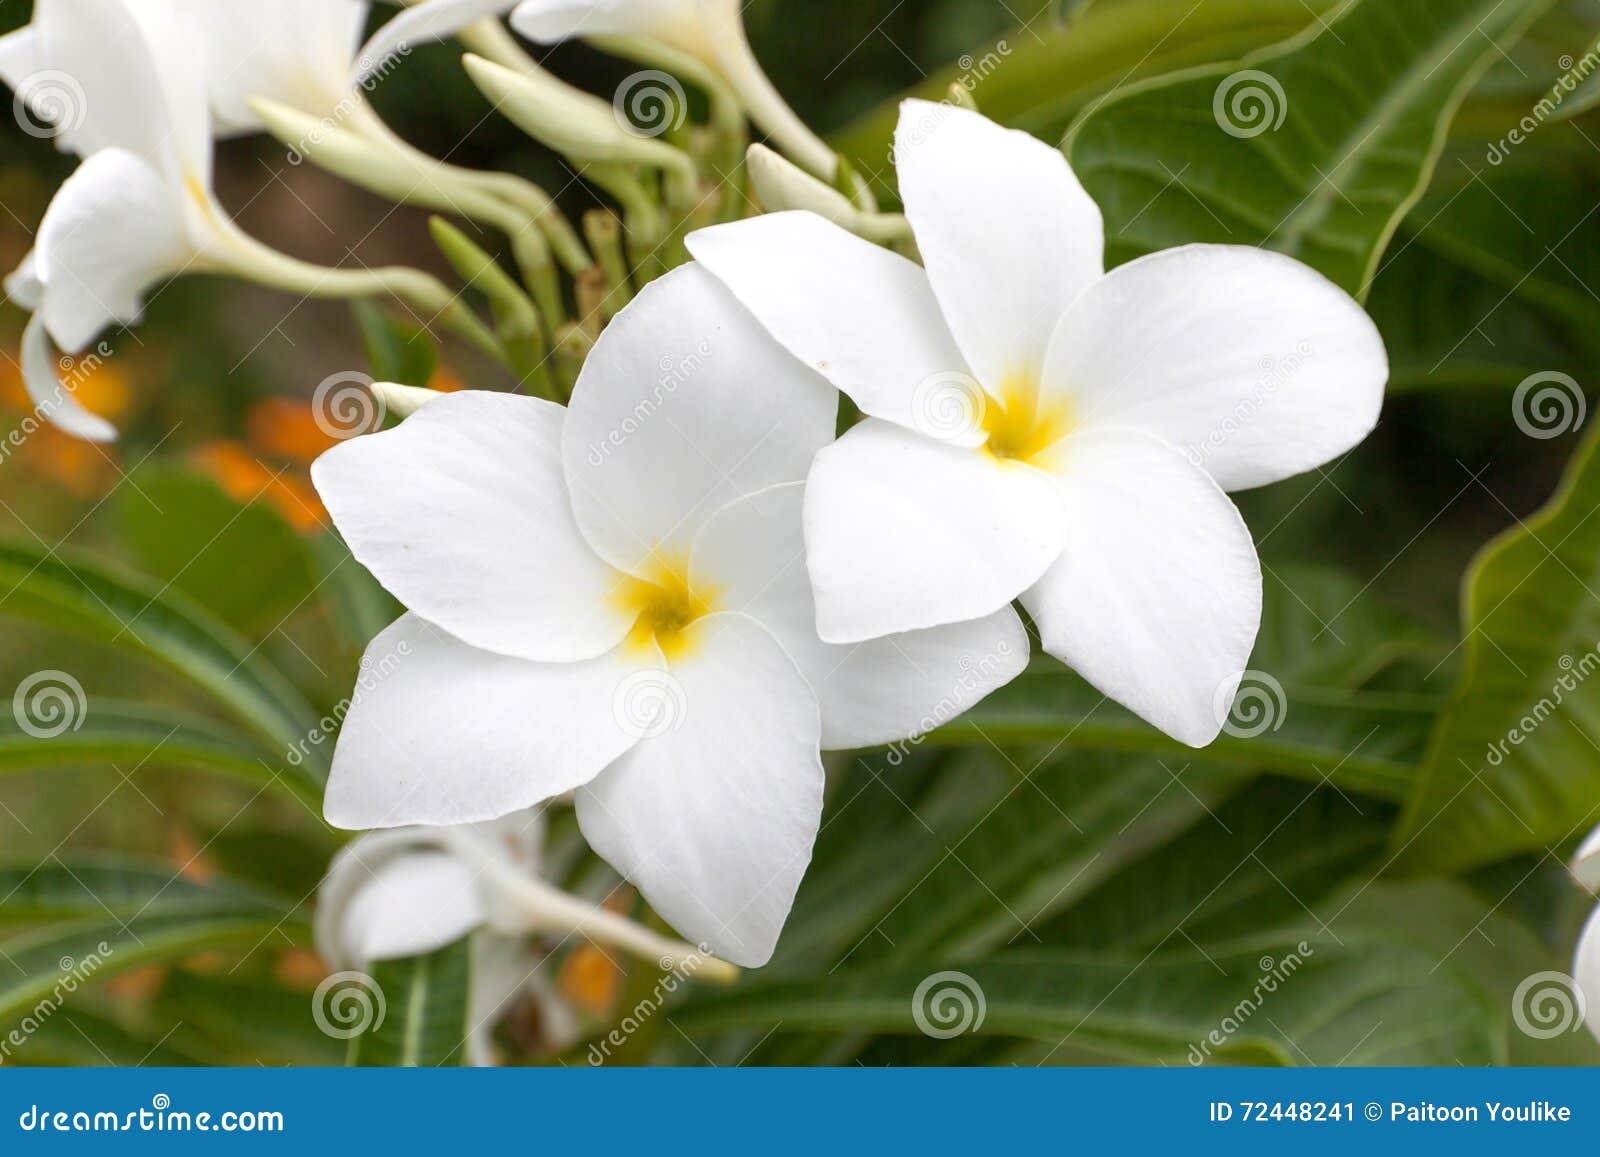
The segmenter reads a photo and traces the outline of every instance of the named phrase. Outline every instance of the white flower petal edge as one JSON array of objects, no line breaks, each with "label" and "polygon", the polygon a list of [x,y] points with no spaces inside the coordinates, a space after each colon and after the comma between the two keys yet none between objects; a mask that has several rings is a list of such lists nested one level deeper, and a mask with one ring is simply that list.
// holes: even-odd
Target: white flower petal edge
[{"label": "white flower petal edge", "polygon": [[785,348],[851,398],[867,414],[928,435],[974,446],[982,441],[982,434],[960,416],[963,383],[976,384],[942,316],[925,271],[912,261],[862,239],[812,213],[789,210],[692,232],[687,241],[689,250]]},{"label": "white flower petal edge", "polygon": [[1037,622],[1044,649],[1075,669],[1102,692],[1187,745],[1202,748],[1217,736],[1226,713],[1216,708],[1220,696],[1229,702],[1253,648],[1261,616],[1262,580],[1254,545],[1239,512],[1214,481],[1174,448],[1138,431],[1096,430],[1076,435],[1052,450],[1050,464],[1066,508],[1066,541],[1059,560],[1021,600]]},{"label": "white flower petal edge", "polygon": [[388,61],[416,46],[445,39],[480,20],[498,17],[514,8],[518,0],[421,0],[385,22],[361,48],[356,61],[358,80],[382,70]]},{"label": "white flower petal edge", "polygon": [[112,442],[118,437],[115,427],[77,402],[58,372],[59,361],[42,319],[36,315],[25,328],[20,350],[21,371],[28,394],[38,414],[68,434],[94,442]]},{"label": "white flower petal edge", "polygon": [[1584,841],[1575,855],[1569,870],[1578,883],[1593,892],[1600,892],[1600,827],[1596,827]]},{"label": "white flower petal edge", "polygon": [[983,452],[944,444],[876,419],[867,419],[818,454],[808,479],[804,517],[808,567],[813,584],[820,638],[833,643],[845,643],[980,618],[997,612],[1037,581],[1059,556],[1064,540],[1064,513],[1059,492],[1049,476],[1027,463],[998,461]]},{"label": "white flower petal edge", "polygon": [[595,551],[616,567],[646,579],[683,567],[695,533],[708,517],[730,500],[777,483],[802,480],[816,452],[833,439],[838,395],[821,379],[794,360],[739,307],[727,290],[704,270],[693,264],[676,269],[645,287],[631,308],[617,315],[586,360],[570,403],[562,438],[562,459],[578,525]]},{"label": "white flower petal edge", "polygon": [[536,663],[495,655],[463,644],[415,615],[406,615],[377,636],[367,649],[360,683],[340,731],[324,805],[328,823],[350,830],[468,823],[493,819],[534,805],[586,783],[638,741],[640,732],[621,721],[616,697],[633,674],[654,668],[633,654],[619,652],[578,663]]},{"label": "white flower petal edge", "polygon": [[1042,379],[1047,391],[1059,391],[1079,425],[1140,428],[1186,451],[1227,491],[1272,483],[1321,465],[1361,442],[1377,424],[1388,374],[1387,355],[1375,324],[1349,295],[1306,265],[1278,253],[1243,246],[1191,245],[1150,254],[1113,270],[1084,293],[1066,313],[1052,338]]},{"label": "white flower petal edge", "polygon": [[1580,935],[1573,967],[1577,990],[1585,1011],[1584,1022],[1596,1039],[1600,1041],[1600,907],[1597,907],[1586,923]]},{"label": "white flower petal edge", "polygon": [[65,181],[53,199],[40,226],[35,254],[36,272],[43,289],[40,310],[53,339],[64,349],[76,353],[111,323],[134,324],[142,316],[144,295],[151,286],[181,270],[194,256],[181,210],[175,206],[165,183],[144,159],[122,149],[107,149],[91,156]]},{"label": "white flower petal edge", "polygon": [[806,677],[821,705],[823,750],[867,747],[918,736],[952,719],[1021,673],[1027,662],[1030,644],[1020,619],[1010,607],[980,620],[842,646],[825,643],[818,637],[801,529],[804,484],[794,483],[774,487],[727,505],[705,525],[692,546],[691,571],[718,576],[722,602],[728,609],[750,615],[775,635]]},{"label": "white flower petal edge", "polygon": [[910,99],[902,104],[895,140],[895,156],[905,210],[946,321],[980,380],[999,397],[1007,380],[1036,380],[1050,337],[1067,306],[1104,273],[1102,216],[1059,151],[1022,132],[1003,128],[976,113],[948,105]]},{"label": "white flower petal edge", "polygon": [[551,402],[520,396],[470,391],[431,400],[396,429],[346,441],[324,454],[312,467],[313,482],[355,557],[407,607],[476,648],[538,661],[561,662],[595,658],[620,644],[635,619],[616,597],[625,578],[591,551],[575,524],[561,467],[560,448],[567,411]]},{"label": "white flower petal edge", "polygon": [[684,712],[678,728],[644,741],[576,794],[579,827],[596,851],[640,888],[650,902],[678,931],[737,964],[754,968],[769,961],[810,858],[822,811],[824,778],[819,756],[821,726],[818,705],[804,677],[775,638],[750,617],[719,612],[691,626],[693,656],[672,666],[683,693]]}]

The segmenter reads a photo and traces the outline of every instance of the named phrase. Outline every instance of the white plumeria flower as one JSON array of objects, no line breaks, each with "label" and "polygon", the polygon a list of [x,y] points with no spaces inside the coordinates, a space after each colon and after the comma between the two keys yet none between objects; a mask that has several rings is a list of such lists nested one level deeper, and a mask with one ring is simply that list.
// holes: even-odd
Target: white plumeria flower
[{"label": "white plumeria flower", "polygon": [[1154,254],[1104,273],[1102,217],[1058,150],[963,109],[908,100],[902,109],[896,147],[902,195],[925,269],[808,213],[779,213],[692,234],[689,249],[786,347],[852,397],[868,418],[819,455],[806,486],[805,532],[821,637],[839,644],[971,619],[1020,599],[1037,623],[1044,646],[1103,692],[1184,743],[1203,747],[1220,732],[1227,687],[1238,685],[1260,624],[1261,576],[1251,535],[1224,491],[1263,485],[1315,467],[1356,445],[1375,425],[1388,370],[1377,329],[1349,296],[1308,267],[1276,253],[1246,247],[1193,245]]},{"label": "white plumeria flower", "polygon": [[111,425],[80,407],[60,380],[52,344],[69,353],[80,353],[107,326],[138,321],[148,289],[183,269],[200,265],[225,244],[226,222],[211,193],[211,133],[200,62],[181,40],[182,31],[170,0],[39,0],[24,43],[34,71],[72,79],[79,107],[71,110],[64,144],[87,159],[56,193],[39,229],[34,250],[7,285],[18,302],[36,313],[23,338],[22,365],[29,392],[42,411],[69,432],[98,441],[115,437]]},{"label": "white plumeria flower", "polygon": [[374,963],[428,954],[473,934],[469,1061],[476,1065],[493,1064],[493,1026],[526,995],[538,1001],[543,1032],[553,1048],[562,1049],[578,1038],[578,1020],[549,984],[545,970],[555,947],[579,937],[646,958],[653,967],[709,978],[726,978],[732,970],[689,946],[666,939],[598,905],[560,891],[542,879],[545,823],[542,813],[527,810],[492,822],[452,828],[403,828],[363,834],[336,855],[319,889],[314,927],[316,947],[333,970],[370,971]]},{"label": "white plumeria flower", "polygon": [[474,1065],[493,1064],[493,1026],[526,995],[539,1002],[542,1023],[556,1048],[566,1047],[577,1038],[577,1020],[548,984],[543,967],[548,955],[533,947],[529,923],[501,889],[498,880],[455,852],[452,841],[470,840],[504,863],[508,871],[537,882],[543,830],[543,818],[528,813],[453,833],[443,829],[413,828],[371,833],[359,837],[335,856],[319,889],[314,926],[316,948],[332,970],[369,972],[376,963],[431,953],[474,933],[467,1058]]},{"label": "white plumeria flower", "polygon": [[955,716],[1021,671],[1028,647],[1020,621],[1008,606],[967,624],[841,647],[818,640],[801,536],[802,479],[815,453],[833,439],[838,396],[828,384],[782,351],[700,267],[687,265],[653,282],[605,330],[586,362],[569,409],[529,397],[467,392],[429,400],[397,429],[345,442],[317,460],[312,478],[354,555],[412,611],[376,638],[368,653],[408,655],[384,680],[361,690],[341,730],[324,807],[330,823],[348,828],[461,823],[501,816],[575,789],[577,818],[591,846],[635,884],[678,931],[739,965],[758,966],[770,957],[810,857],[823,803],[822,749],[863,747],[907,738]]}]

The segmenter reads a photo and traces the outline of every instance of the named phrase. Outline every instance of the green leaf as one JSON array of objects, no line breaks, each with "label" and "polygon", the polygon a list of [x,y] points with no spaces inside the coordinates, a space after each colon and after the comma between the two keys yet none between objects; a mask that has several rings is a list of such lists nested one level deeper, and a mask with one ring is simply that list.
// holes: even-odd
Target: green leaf
[{"label": "green leaf", "polygon": [[314,591],[312,567],[305,542],[270,504],[258,500],[244,505],[227,495],[212,479],[172,463],[153,463],[135,471],[118,504],[123,538],[136,564],[151,577],[189,596],[235,629],[252,636],[271,631],[312,598]]},{"label": "green leaf", "polygon": [[116,701],[92,699],[72,727],[58,734],[25,730],[11,714],[0,714],[0,774],[35,772],[59,768],[103,768],[111,764],[131,774],[165,767],[215,773],[254,785],[281,786],[291,791],[316,814],[320,814],[321,778],[296,769],[281,770],[270,755],[248,738],[230,735],[212,721],[179,712]]},{"label": "green leaf", "polygon": [[[71,1067],[198,1067],[206,1061],[176,1044],[165,1031],[149,1032],[131,1030],[119,1022],[75,1008],[59,1010],[41,1021],[5,1059],[7,1064],[48,1065]],[[0,1051],[6,1047],[0,1039]]]},{"label": "green leaf", "polygon": [[253,904],[219,905],[212,910],[188,912],[149,912],[124,919],[104,916],[48,925],[0,943],[10,964],[0,978],[0,1024],[20,1018],[42,1019],[61,1007],[77,990],[132,969],[228,945],[252,948],[275,938],[303,936],[305,932],[272,909]]},{"label": "green leaf", "polygon": [[403,321],[384,308],[370,301],[358,300],[351,307],[359,328],[372,379],[420,387],[428,386],[438,361],[436,347],[426,329]]},{"label": "green leaf", "polygon": [[[17,616],[143,655],[180,675],[242,722],[274,752],[285,753],[301,745],[306,735],[316,727],[316,716],[287,679],[240,637],[184,596],[87,555],[14,540],[0,541],[0,614]],[[314,748],[305,775],[325,773],[324,755]]]},{"label": "green leaf", "polygon": [[145,859],[106,854],[92,855],[74,854],[65,858],[56,854],[41,863],[0,864],[0,922],[65,920],[87,918],[206,913],[254,908],[275,914],[282,909],[269,898],[241,884],[226,880],[212,880],[203,884],[185,877],[177,866]]},{"label": "green leaf", "polygon": [[[1289,1065],[1486,1065],[1503,1059],[1497,1013],[1474,987],[1436,957],[1383,938],[1347,934],[1342,944],[1332,940],[1264,941],[1206,954],[1190,948],[1155,955],[1030,949],[944,967],[929,964],[887,972],[840,972],[813,980],[739,989],[725,995],[698,994],[674,1015],[674,1023],[691,1035],[740,1029],[761,1030],[918,1033],[918,1019],[944,1031],[963,1023],[970,1032],[1048,1042],[1047,1060],[1062,1048],[1085,1048],[1138,1062],[1191,1063],[1211,1061]],[[982,992],[983,1022],[977,1025],[978,992]]]},{"label": "green leaf", "polygon": [[[1438,704],[1425,696],[1358,690],[1372,677],[1401,658],[1434,654],[1438,646],[1427,634],[1375,602],[1358,583],[1327,567],[1267,566],[1262,630],[1228,728],[1200,756],[1207,763],[1297,776],[1395,802],[1406,797]],[[924,739],[926,744],[1058,744],[1077,748],[1144,753],[1187,763],[1196,754],[1110,701],[1056,661],[1042,658],[1021,677]]]},{"label": "green leaf", "polygon": [[367,1067],[457,1066],[466,1063],[466,1042],[472,1029],[470,1016],[472,937],[468,936],[432,953],[407,959],[378,962],[373,968],[370,988],[381,994],[382,1016],[373,1018],[369,1029],[351,1039],[348,1064]]},{"label": "green leaf", "polygon": [[1127,87],[1088,113],[1074,128],[1066,146],[1077,173],[1105,214],[1109,265],[1157,250],[1196,241],[1264,246],[1296,256],[1353,293],[1364,294],[1394,229],[1427,187],[1455,111],[1477,78],[1554,0],[1358,0],[1288,43],[1221,65]]},{"label": "green leaf", "polygon": [[179,1038],[190,1050],[203,1050],[220,1063],[237,1065],[263,1063],[307,1065],[323,1067],[340,1066],[348,1049],[344,1042],[320,1030],[313,1014],[315,996],[258,980],[240,981],[228,976],[203,975],[180,969],[169,973],[155,999],[154,1010],[161,1019],[184,1026]]},{"label": "green leaf", "polygon": [[1265,929],[1303,924],[1310,910],[1339,887],[1372,867],[1386,843],[1396,810],[1370,800],[1357,800],[1332,789],[1316,789],[1274,778],[1264,778],[1224,802],[1188,830],[1104,882],[1084,898],[1038,929],[1039,937],[1048,945],[1088,949],[1122,948],[1144,950],[1189,942],[1204,945],[1261,934]]},{"label": "green leaf", "polygon": [[1600,676],[1600,538],[1600,463],[1596,453],[1600,424],[1591,424],[1555,497],[1541,511],[1501,535],[1476,557],[1466,575],[1463,613],[1464,659],[1458,684],[1437,726],[1413,796],[1396,836],[1397,872],[1454,871],[1569,842],[1600,822]]},{"label": "green leaf", "polygon": [[[1061,26],[1039,21],[974,50],[903,95],[942,101],[952,84],[967,79],[984,115],[1053,142],[1060,140],[1074,116],[1128,82],[1229,59],[1294,36],[1342,0],[1128,0],[1120,3],[1095,3]],[[832,142],[857,168],[883,182],[901,98],[896,96],[836,134]],[[881,191],[891,198],[895,190],[884,185]]]}]

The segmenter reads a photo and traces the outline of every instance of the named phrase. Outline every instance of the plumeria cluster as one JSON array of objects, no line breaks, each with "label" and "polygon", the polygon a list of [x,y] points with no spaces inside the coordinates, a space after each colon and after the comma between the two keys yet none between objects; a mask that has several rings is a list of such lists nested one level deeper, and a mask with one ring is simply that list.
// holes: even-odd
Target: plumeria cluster
[{"label": "plumeria cluster", "polygon": [[[480,826],[570,801],[583,835],[680,933],[730,962],[758,967],[771,957],[812,853],[824,809],[823,752],[904,742],[1020,675],[1031,655],[1026,609],[1043,650],[1173,738],[1199,748],[1215,739],[1252,650],[1261,615],[1261,575],[1251,535],[1227,494],[1317,468],[1360,442],[1377,422],[1388,366],[1376,329],[1354,300],[1304,264],[1251,247],[1185,246],[1106,271],[1101,214],[1058,150],[987,121],[964,100],[904,104],[894,152],[904,216],[878,212],[859,180],[787,110],[753,60],[733,0],[425,0],[355,48],[359,4],[313,0],[318,16],[290,35],[278,0],[271,18],[202,35],[209,68],[166,68],[173,21],[209,27],[174,0],[40,0],[30,37],[39,67],[82,68],[144,95],[68,140],[89,158],[52,206],[33,259],[14,281],[55,343],[72,350],[112,321],[130,321],[151,282],[196,263],[286,285],[401,295],[517,368],[524,391],[444,394],[379,386],[398,425],[336,446],[312,470],[317,489],[353,553],[409,610],[370,646],[407,659],[355,698],[339,737],[324,811],[336,827],[408,832],[356,845],[426,855],[395,888],[468,897],[461,865],[503,865]],[[241,236],[207,193],[214,134],[262,125],[350,179],[506,228],[524,284],[450,230],[435,235],[496,305],[492,328],[414,271],[311,271]],[[402,145],[353,93],[411,43],[455,34],[471,49],[464,66],[504,114],[570,159],[617,201],[625,244],[613,252],[592,225],[581,244],[549,201],[514,178],[454,170]],[[712,98],[706,134],[682,143],[629,131],[611,105],[550,78],[494,17],[509,12],[511,28],[539,44],[577,36],[685,78]],[[341,958],[421,950],[471,926],[593,932],[593,920],[534,900],[523,875],[520,915],[506,922],[462,898],[437,922],[395,905],[352,918]],[[113,18],[144,54],[83,48],[54,21]],[[746,115],[775,145],[737,165]],[[544,363],[576,348],[571,375],[543,376]],[[840,435],[841,394],[862,417]],[[265,6],[207,0],[207,13]],[[575,278],[570,302],[549,257]],[[746,178],[767,214],[749,216]],[[710,159],[738,143],[726,171]]]}]

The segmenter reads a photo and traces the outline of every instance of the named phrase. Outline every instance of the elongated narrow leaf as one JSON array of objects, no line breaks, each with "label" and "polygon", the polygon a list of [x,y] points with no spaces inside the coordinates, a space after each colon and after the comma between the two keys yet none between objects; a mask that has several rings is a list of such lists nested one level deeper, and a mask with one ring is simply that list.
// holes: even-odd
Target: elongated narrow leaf
[{"label": "elongated narrow leaf", "polygon": [[36,1019],[54,1012],[85,986],[147,964],[171,960],[225,945],[239,945],[246,949],[266,943],[269,938],[303,936],[305,931],[288,922],[282,913],[251,903],[194,912],[151,912],[126,918],[103,916],[47,925],[0,944],[12,964],[0,978],[0,1025],[31,1016]]},{"label": "elongated narrow leaf", "polygon": [[146,914],[206,913],[247,908],[274,910],[276,906],[270,898],[247,887],[227,880],[210,880],[203,884],[185,877],[178,866],[139,858],[108,854],[91,855],[62,853],[39,863],[0,864],[0,921],[42,921],[104,916],[130,918]]},{"label": "elongated narrow leaf", "polygon": [[472,937],[467,937],[424,956],[377,963],[372,970],[371,981],[375,1012],[366,1031],[351,1039],[348,1064],[369,1067],[457,1066],[466,1063],[470,1018]]},{"label": "elongated narrow leaf", "polygon": [[185,713],[97,699],[85,702],[83,714],[64,730],[25,728],[12,714],[0,714],[0,775],[61,768],[118,766],[128,772],[167,768],[212,772],[257,785],[280,785],[292,791],[315,812],[320,806],[320,787],[315,777],[280,762],[254,742],[227,734],[215,723]]},{"label": "elongated narrow leaf", "polygon": [[[41,545],[9,540],[0,543],[0,614],[19,616],[141,654],[180,674],[213,701],[224,707],[278,754],[298,747],[315,725],[315,715],[289,682],[245,641],[186,598],[83,554],[49,550]],[[320,772],[323,754],[313,747],[306,766]]]},{"label": "elongated narrow leaf", "polygon": [[289,1064],[335,1066],[342,1064],[347,1050],[345,1042],[325,1032],[318,1024],[314,994],[255,979],[242,981],[228,975],[201,975],[180,969],[168,974],[155,1000],[153,1014],[166,1024],[182,1024],[182,1030],[174,1035],[189,1051],[202,1052],[218,1064]]},{"label": "elongated narrow leaf", "polygon": [[1109,262],[1114,264],[1156,250],[1195,241],[1268,246],[1305,261],[1351,292],[1364,294],[1395,227],[1425,189],[1443,146],[1450,119],[1475,81],[1553,0],[1355,0],[1289,43],[1222,65],[1128,87],[1087,114],[1070,135],[1067,150],[1081,178],[1106,215]]},{"label": "elongated narrow leaf", "polygon": [[1397,835],[1395,870],[1413,872],[1460,869],[1493,863],[1514,854],[1567,843],[1600,822],[1600,601],[1593,592],[1600,587],[1600,474],[1600,425],[1591,425],[1556,495],[1544,509],[1491,543],[1470,566],[1465,586],[1463,665],[1457,688],[1435,731],[1416,791]]},{"label": "elongated narrow leaf", "polygon": [[1345,935],[1343,945],[1332,940],[1264,941],[1228,951],[1122,955],[1029,949],[982,960],[877,973],[840,972],[817,980],[696,997],[673,1018],[690,1035],[745,1028],[758,1030],[876,1032],[953,1037],[965,1032],[1047,1041],[1046,1061],[1062,1049],[1089,1049],[1141,1062],[1189,1063],[1234,1062],[1292,1065],[1478,1065],[1494,1063],[1504,1055],[1495,1012],[1472,984],[1429,954],[1380,938]]},{"label": "elongated narrow leaf", "polygon": [[87,1067],[198,1067],[211,1060],[185,1048],[172,1038],[180,1034],[168,1032],[171,1026],[154,1031],[137,1031],[111,1019],[75,1007],[61,1009],[37,1021],[28,1034],[21,1037],[22,1044],[14,1046],[4,1060],[11,1065]]}]

